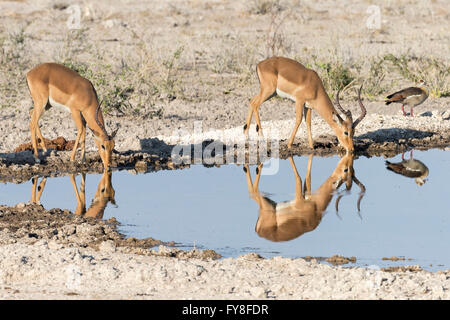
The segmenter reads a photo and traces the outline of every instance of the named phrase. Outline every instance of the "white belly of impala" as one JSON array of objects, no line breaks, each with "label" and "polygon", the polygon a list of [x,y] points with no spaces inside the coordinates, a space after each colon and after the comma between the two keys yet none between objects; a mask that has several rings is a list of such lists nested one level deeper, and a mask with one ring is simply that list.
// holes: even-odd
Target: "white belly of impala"
[{"label": "white belly of impala", "polygon": [[282,210],[291,206],[295,203],[295,200],[290,200],[292,201],[286,201],[277,203],[275,209],[277,213]]},{"label": "white belly of impala", "polygon": [[51,106],[59,109],[70,113],[71,112],[70,108],[65,105],[62,104],[57,102],[51,98],[49,96],[49,102]]},{"label": "white belly of impala", "polygon": [[280,97],[289,99],[295,102],[296,102],[296,98],[285,92],[284,92],[277,88],[276,91],[277,95],[281,96]]}]

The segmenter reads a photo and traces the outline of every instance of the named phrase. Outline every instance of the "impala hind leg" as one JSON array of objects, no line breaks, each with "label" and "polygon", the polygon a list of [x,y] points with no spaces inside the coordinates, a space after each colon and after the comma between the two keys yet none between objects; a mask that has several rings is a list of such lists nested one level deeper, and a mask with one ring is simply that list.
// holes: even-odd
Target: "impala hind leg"
[{"label": "impala hind leg", "polygon": [[86,212],[85,195],[85,177],[86,175],[83,171],[81,174],[81,184],[79,192],[78,189],[76,182],[76,176],[75,174],[71,174],[70,178],[76,197],[77,202],[77,206],[75,210],[75,214],[78,215],[82,215]]},{"label": "impala hind leg", "polygon": [[[39,139],[38,141],[40,145],[44,152],[47,152],[47,148],[46,147],[44,138],[42,134],[39,126],[36,127],[36,132]],[[30,118],[32,118],[33,112],[34,109],[32,107],[29,112],[30,116]]]},{"label": "impala hind leg", "polygon": [[303,112],[305,101],[303,101],[299,99],[297,99],[296,104],[296,122],[292,133],[290,138],[288,142],[288,148],[290,149],[292,146],[295,136],[302,121],[303,113]]},{"label": "impala hind leg", "polygon": [[252,118],[253,113],[255,113],[256,126],[256,130],[259,135],[259,136],[263,136],[263,134],[258,110],[261,104],[272,96],[273,96],[276,89],[277,88],[270,88],[268,89],[264,89],[266,90],[261,89],[259,94],[253,98],[251,99],[249,107],[248,114],[246,121],[246,123],[244,126],[244,133],[247,139],[248,139],[248,131],[250,127],[250,123]]},{"label": "impala hind leg", "polygon": [[43,177],[38,187],[37,185],[38,177],[35,177],[33,178],[32,179],[33,184],[32,189],[31,199],[30,202],[33,203],[40,204],[40,199],[44,189],[46,182],[47,178],[45,177]]},{"label": "impala hind leg", "polygon": [[34,156],[36,163],[40,163],[39,155],[37,148],[37,135],[39,135],[40,140],[40,144],[43,148],[43,151],[46,152],[47,150],[45,144],[44,139],[40,130],[38,122],[44,111],[44,108],[48,101],[43,101],[43,99],[35,99],[33,96],[34,105],[34,109],[30,111],[31,119],[30,124],[31,138]]}]

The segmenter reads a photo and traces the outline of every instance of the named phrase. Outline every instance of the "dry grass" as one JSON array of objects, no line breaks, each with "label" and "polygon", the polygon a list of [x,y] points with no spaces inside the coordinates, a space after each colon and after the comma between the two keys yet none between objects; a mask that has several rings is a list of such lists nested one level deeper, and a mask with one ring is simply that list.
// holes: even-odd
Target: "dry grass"
[{"label": "dry grass", "polygon": [[[328,93],[332,95],[340,88],[364,82],[365,94],[369,99],[378,100],[394,87],[423,79],[429,84],[431,96],[441,97],[450,95],[449,66],[448,59],[425,55],[412,54],[407,48],[383,52],[362,51],[357,48],[347,52],[336,45],[317,46],[313,37],[306,40],[304,30],[309,29],[322,35],[327,34],[326,41],[333,44],[336,37],[362,37],[356,41],[363,43],[365,36],[372,42],[388,43],[393,34],[388,24],[384,24],[381,31],[373,32],[353,30],[342,36],[342,30],[328,27],[335,12],[298,1],[266,0],[252,0],[245,5],[246,11],[236,19],[249,19],[250,28],[244,23],[232,30],[224,30],[213,24],[214,6],[209,4],[199,5],[194,9],[171,2],[164,10],[173,12],[173,15],[148,16],[147,22],[162,16],[168,33],[176,32],[171,41],[153,40],[159,35],[146,36],[147,28],[140,25],[124,28],[126,34],[120,41],[108,43],[110,49],[105,49],[105,43],[99,41],[93,28],[101,24],[101,20],[84,21],[83,29],[67,32],[66,37],[50,50],[53,59],[75,70],[93,82],[104,104],[105,110],[109,114],[149,117],[164,117],[164,107],[176,98],[190,102],[205,101],[215,98],[224,99],[226,95],[234,94],[246,101],[258,84],[255,72],[255,65],[264,58],[274,55],[281,55],[293,58],[318,72]],[[0,31],[0,100],[1,106],[14,107],[23,98],[29,99],[25,81],[25,73],[39,61],[39,54],[32,55],[36,41],[40,36],[21,22],[14,32]],[[200,17],[211,20],[210,24],[218,28],[203,33]],[[105,17],[121,18],[121,12],[106,12]],[[170,29],[176,18],[177,29]],[[114,50],[123,45],[123,52]],[[61,11],[57,5],[53,10]],[[218,21],[224,16],[218,14]],[[205,10],[200,14],[195,14],[200,10]],[[446,35],[438,35],[445,40]],[[114,51],[111,55],[106,50]],[[30,18],[29,22],[37,23]]]}]

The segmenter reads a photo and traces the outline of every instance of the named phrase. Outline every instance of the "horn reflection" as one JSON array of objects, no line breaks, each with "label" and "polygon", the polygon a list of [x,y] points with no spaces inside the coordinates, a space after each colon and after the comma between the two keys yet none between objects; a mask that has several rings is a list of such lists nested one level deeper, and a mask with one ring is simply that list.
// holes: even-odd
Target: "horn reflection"
[{"label": "horn reflection", "polygon": [[[351,189],[353,181],[359,186],[361,191],[357,203],[358,211],[360,208],[360,203],[366,190],[364,185],[356,178],[353,167],[353,154],[346,154],[338,163],[335,169],[329,177],[317,190],[311,193],[311,171],[313,156],[309,156],[304,184],[302,188],[302,180],[298,172],[294,161],[292,157],[288,158],[292,168],[296,183],[295,197],[294,200],[277,203],[262,194],[259,190],[259,185],[262,168],[262,163],[257,167],[255,179],[253,183],[250,173],[249,166],[244,164],[244,169],[248,186],[248,191],[251,198],[256,201],[259,207],[259,216],[255,228],[258,235],[271,241],[288,241],[296,238],[307,232],[314,230],[320,223],[324,212],[327,208],[338,188],[345,182],[347,191]],[[336,208],[337,206],[341,196],[337,198]]]}]

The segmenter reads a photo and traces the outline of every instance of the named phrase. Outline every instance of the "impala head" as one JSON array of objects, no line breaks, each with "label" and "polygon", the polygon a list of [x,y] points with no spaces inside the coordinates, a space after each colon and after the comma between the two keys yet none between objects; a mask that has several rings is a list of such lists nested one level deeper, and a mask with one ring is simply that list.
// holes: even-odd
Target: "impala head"
[{"label": "impala head", "polygon": [[[336,191],[344,182],[346,187],[347,192],[351,190],[354,181],[360,189],[359,198],[358,196],[357,207],[360,212],[360,204],[366,190],[365,186],[359,181],[355,175],[355,172],[353,166],[353,162],[354,158],[352,154],[346,154],[340,161],[335,171],[339,175],[340,179],[337,184]],[[335,206],[336,208],[336,212],[338,211],[339,201],[343,196],[342,192],[339,192],[337,197]]]},{"label": "impala head", "polygon": [[334,176],[335,184],[335,188],[338,189],[344,182],[346,185],[349,190],[351,187],[352,180],[352,176],[354,172],[353,167],[353,161],[354,157],[352,153],[348,153],[344,156],[343,156],[337,165],[332,175]]},{"label": "impala head", "polygon": [[342,146],[345,148],[348,153],[354,153],[354,147],[353,140],[354,132],[356,127],[365,116],[366,114],[366,109],[362,103],[360,96],[362,85],[358,91],[358,100],[362,113],[356,121],[353,121],[352,114],[350,110],[344,110],[341,106],[339,101],[339,97],[340,89],[336,95],[336,105],[341,112],[345,115],[345,119],[342,119],[340,115],[336,113],[340,125],[340,129],[337,133],[337,137]]},{"label": "impala head", "polygon": [[104,212],[109,202],[116,206],[115,199],[115,191],[112,185],[111,178],[112,172],[108,170],[104,170],[104,172],[98,186],[97,191],[88,210],[86,211],[85,216],[87,217],[91,217],[99,219],[103,219]]},{"label": "impala head", "polygon": [[103,200],[111,202],[114,205],[116,205],[115,200],[115,191],[112,185],[111,179],[112,173],[111,171],[105,170],[101,179],[98,185],[97,191],[94,197],[93,202],[94,203]]},{"label": "impala head", "polygon": [[109,169],[111,165],[111,155],[113,151],[115,144],[114,137],[116,136],[118,129],[117,129],[109,136],[104,126],[98,117],[100,111],[101,111],[100,107],[102,103],[100,103],[97,108],[95,117],[95,121],[102,131],[99,136],[95,136],[95,141],[101,158],[105,169]]}]

